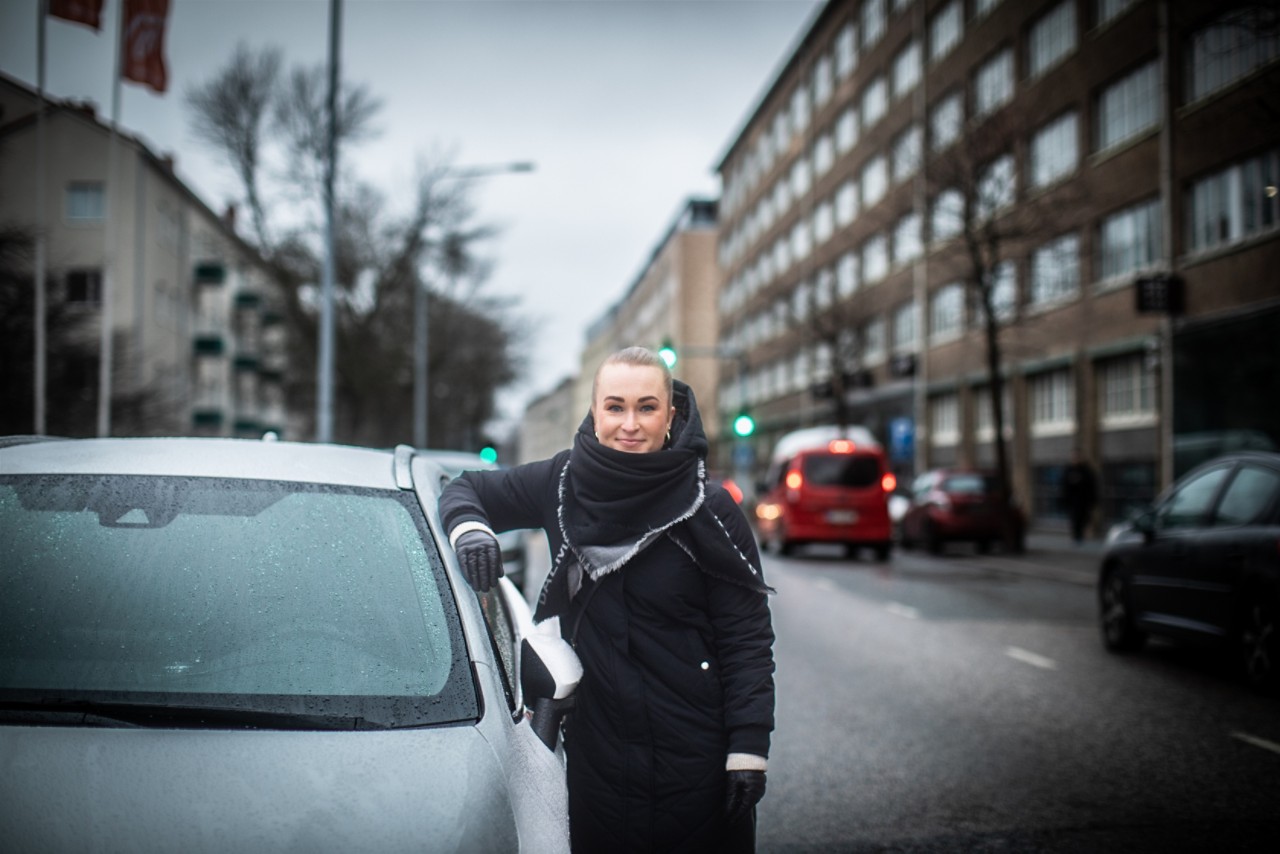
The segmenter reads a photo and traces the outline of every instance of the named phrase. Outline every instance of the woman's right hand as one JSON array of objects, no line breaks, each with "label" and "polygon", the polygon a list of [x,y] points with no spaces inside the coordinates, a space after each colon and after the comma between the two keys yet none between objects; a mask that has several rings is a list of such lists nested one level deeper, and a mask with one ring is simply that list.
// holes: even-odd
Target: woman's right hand
[{"label": "woman's right hand", "polygon": [[480,530],[470,530],[458,537],[454,550],[460,565],[470,585],[477,591],[484,592],[492,588],[504,574],[502,563],[500,546],[496,538],[487,532]]}]

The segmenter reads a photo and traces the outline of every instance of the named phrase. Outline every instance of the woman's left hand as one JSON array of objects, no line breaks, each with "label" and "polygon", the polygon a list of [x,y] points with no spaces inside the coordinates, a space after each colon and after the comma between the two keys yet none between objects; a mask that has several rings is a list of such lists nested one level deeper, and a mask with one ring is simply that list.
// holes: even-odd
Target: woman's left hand
[{"label": "woman's left hand", "polygon": [[764,771],[754,770],[733,770],[728,772],[726,804],[726,813],[729,824],[734,824],[752,809],[764,796],[766,785],[766,775]]}]

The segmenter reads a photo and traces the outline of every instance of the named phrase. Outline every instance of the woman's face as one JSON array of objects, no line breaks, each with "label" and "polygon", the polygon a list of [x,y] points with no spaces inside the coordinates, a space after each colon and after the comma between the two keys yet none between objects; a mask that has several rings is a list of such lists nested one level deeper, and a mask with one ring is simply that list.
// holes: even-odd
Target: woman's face
[{"label": "woman's face", "polygon": [[592,409],[597,437],[602,444],[619,451],[645,453],[661,450],[676,410],[668,401],[663,374],[659,368],[618,363],[603,365],[596,378],[596,394]]}]

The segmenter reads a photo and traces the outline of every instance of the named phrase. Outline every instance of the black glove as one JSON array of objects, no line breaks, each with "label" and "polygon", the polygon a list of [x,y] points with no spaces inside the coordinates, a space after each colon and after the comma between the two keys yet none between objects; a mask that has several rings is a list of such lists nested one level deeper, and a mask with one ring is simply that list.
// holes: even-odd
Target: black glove
[{"label": "black glove", "polygon": [[764,771],[754,770],[732,770],[727,772],[726,816],[729,824],[734,824],[746,815],[764,796],[766,785],[766,775]]},{"label": "black glove", "polygon": [[455,550],[459,563],[469,583],[475,590],[483,592],[493,587],[504,574],[499,543],[492,535],[482,530],[472,530],[464,533],[458,537]]}]

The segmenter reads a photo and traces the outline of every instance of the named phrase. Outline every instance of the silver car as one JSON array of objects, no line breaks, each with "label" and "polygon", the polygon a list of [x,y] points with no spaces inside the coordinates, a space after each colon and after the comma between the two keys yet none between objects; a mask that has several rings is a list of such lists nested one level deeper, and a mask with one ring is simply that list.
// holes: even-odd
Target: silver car
[{"label": "silver car", "polygon": [[445,542],[435,507],[447,473],[406,446],[391,452],[334,446],[220,439],[0,440],[0,839],[6,852],[88,851],[568,851],[563,755],[555,739],[560,715],[582,669],[551,626],[532,627],[525,600],[508,581],[484,596],[470,590]]}]

